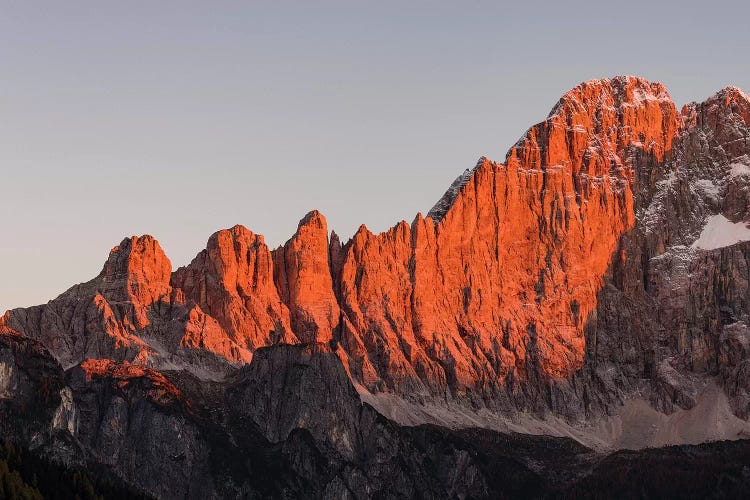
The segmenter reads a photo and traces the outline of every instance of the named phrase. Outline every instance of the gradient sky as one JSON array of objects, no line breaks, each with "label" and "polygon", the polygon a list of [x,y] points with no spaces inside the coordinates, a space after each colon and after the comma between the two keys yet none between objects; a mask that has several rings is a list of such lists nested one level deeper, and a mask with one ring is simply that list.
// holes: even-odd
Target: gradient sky
[{"label": "gradient sky", "polygon": [[498,161],[529,126],[543,119],[562,94],[583,80],[630,73],[666,83],[677,105],[704,99],[729,83],[750,90],[750,9],[745,2],[527,2],[344,2],[201,2],[75,1],[4,1],[0,10],[0,310],[46,302],[74,284],[96,276],[112,247],[127,235],[154,234],[176,267],[188,263],[215,230],[241,223],[278,246],[292,235],[300,218],[313,207],[324,212],[331,228],[347,239],[362,222],[376,232],[428,210],[457,175],[483,155]]}]

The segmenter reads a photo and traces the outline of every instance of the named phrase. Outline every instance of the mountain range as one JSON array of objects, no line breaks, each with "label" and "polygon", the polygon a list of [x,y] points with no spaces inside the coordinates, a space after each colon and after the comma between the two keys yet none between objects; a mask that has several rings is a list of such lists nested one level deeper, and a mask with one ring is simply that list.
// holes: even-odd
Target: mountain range
[{"label": "mountain range", "polygon": [[100,274],[43,305],[7,311],[0,319],[0,435],[50,463],[104,477],[141,494],[161,498],[463,498],[627,496],[679,497],[738,496],[750,485],[750,159],[750,97],[733,86],[678,111],[664,85],[628,76],[585,82],[564,94],[545,120],[529,129],[499,163],[483,157],[458,177],[430,210],[377,235],[362,225],[352,238],[343,242],[317,210],[307,214],[284,246],[269,249],[263,237],[240,225],[217,231],[188,265],[175,269],[152,235],[128,237],[112,249]]}]

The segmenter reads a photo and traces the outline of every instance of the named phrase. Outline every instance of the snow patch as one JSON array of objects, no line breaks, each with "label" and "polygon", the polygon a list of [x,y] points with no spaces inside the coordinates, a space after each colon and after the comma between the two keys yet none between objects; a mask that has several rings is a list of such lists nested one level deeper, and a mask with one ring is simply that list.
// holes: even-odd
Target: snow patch
[{"label": "snow patch", "polygon": [[450,209],[463,188],[471,178],[475,170],[484,163],[486,157],[481,157],[473,169],[466,169],[462,174],[457,177],[437,203],[431,208],[427,215],[433,220],[435,224],[441,221]]},{"label": "snow patch", "polygon": [[750,241],[750,228],[746,222],[741,222],[733,223],[720,214],[709,217],[706,224],[703,228],[699,237],[691,246],[703,250],[711,250],[732,245],[744,241]]},{"label": "snow patch", "polygon": [[711,180],[705,179],[699,179],[692,182],[695,188],[711,198],[718,198],[720,191],[720,187]]},{"label": "snow patch", "polygon": [[634,101],[633,105],[641,105],[645,102],[650,101],[659,101],[660,99],[652,94],[648,93],[643,89],[638,86],[634,91],[633,95]]},{"label": "snow patch", "polygon": [[661,187],[668,187],[674,185],[677,181],[677,173],[673,170],[668,173],[668,175],[656,183],[657,189]]},{"label": "snow patch", "polygon": [[741,163],[734,163],[730,165],[730,178],[750,176],[750,165]]}]

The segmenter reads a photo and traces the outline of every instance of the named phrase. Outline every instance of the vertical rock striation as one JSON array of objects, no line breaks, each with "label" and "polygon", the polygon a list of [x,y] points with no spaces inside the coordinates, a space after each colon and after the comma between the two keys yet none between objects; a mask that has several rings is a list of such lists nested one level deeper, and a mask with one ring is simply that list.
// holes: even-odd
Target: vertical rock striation
[{"label": "vertical rock striation", "polygon": [[494,392],[500,386],[537,376],[566,378],[582,366],[584,355],[583,323],[596,306],[596,295],[622,234],[635,225],[634,199],[640,170],[663,161],[669,155],[680,120],[664,86],[629,77],[584,83],[563,96],[546,121],[532,127],[510,151],[504,165],[482,159],[472,172],[458,179],[432,212],[438,219],[417,217],[411,225],[403,223],[378,236],[362,228],[345,248],[340,283],[342,309],[354,330],[342,332],[342,344],[351,355],[352,372],[372,377],[372,371],[392,389],[421,383],[431,390]]},{"label": "vertical rock striation", "polygon": [[291,311],[292,329],[302,342],[326,342],[331,340],[340,318],[340,311],[333,290],[328,249],[329,245],[327,223],[324,217],[318,211],[312,211],[301,220],[296,233],[285,245],[274,252],[276,283],[283,299]]},{"label": "vertical rock striation", "polygon": [[252,349],[280,342],[295,342],[296,338],[291,329],[289,309],[282,301],[275,286],[272,255],[261,236],[254,234],[244,227],[239,225],[227,230],[219,231],[210,237],[207,246],[189,265],[176,271],[172,278],[172,284],[188,302],[217,321],[223,333],[246,349]]}]

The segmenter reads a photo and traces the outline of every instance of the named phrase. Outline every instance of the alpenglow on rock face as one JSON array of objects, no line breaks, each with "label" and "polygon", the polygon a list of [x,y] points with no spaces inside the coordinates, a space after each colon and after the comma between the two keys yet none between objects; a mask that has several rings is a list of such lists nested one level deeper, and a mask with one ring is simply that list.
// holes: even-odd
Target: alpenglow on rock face
[{"label": "alpenglow on rock face", "polygon": [[[175,270],[154,237],[129,237],[113,248],[100,274],[43,305],[7,311],[0,319],[0,435],[72,472],[83,468],[158,498],[482,498],[621,495],[632,490],[631,471],[638,475],[638,496],[741,496],[749,488],[746,468],[750,434],[750,97],[732,86],[678,111],[663,85],[630,76],[584,83],[563,95],[546,120],[530,128],[499,163],[482,157],[473,169],[465,170],[428,213],[376,235],[363,226],[344,243],[317,210],[308,213],[285,245],[270,250],[262,237],[241,226],[216,232],[190,264]],[[601,456],[615,449],[657,447],[674,444],[687,446]]]},{"label": "alpenglow on rock face", "polygon": [[[99,277],[74,287],[46,305],[8,311],[0,324],[44,343],[66,368],[90,358],[109,358],[159,369],[186,369],[199,377],[218,380],[251,360],[256,349],[277,344],[329,343],[358,389],[375,394],[390,393],[416,401],[469,401],[496,409],[550,411],[578,420],[610,412],[637,390],[660,410],[691,409],[709,379],[723,388],[735,415],[748,416],[748,245],[743,234],[750,217],[750,103],[743,92],[729,87],[701,104],[690,104],[679,113],[664,86],[631,76],[586,82],[563,95],[546,120],[530,128],[499,163],[484,159],[458,177],[426,218],[419,213],[411,224],[403,222],[378,235],[362,226],[347,243],[329,231],[324,216],[315,210],[303,218],[295,235],[284,246],[270,251],[262,237],[241,226],[217,232],[190,264],[174,271],[153,237],[130,238],[114,249]],[[731,239],[716,237],[712,232],[717,219],[738,229]]]}]

